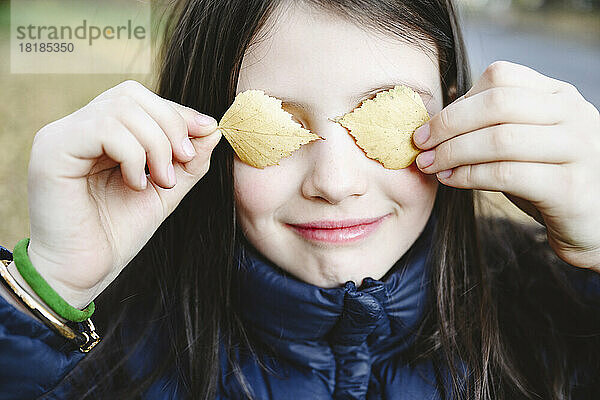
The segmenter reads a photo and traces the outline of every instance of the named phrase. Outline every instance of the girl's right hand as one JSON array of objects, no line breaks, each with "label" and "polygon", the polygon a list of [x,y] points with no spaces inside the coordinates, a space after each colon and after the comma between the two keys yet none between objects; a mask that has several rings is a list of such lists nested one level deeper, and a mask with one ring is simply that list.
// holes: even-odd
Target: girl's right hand
[{"label": "girl's right hand", "polygon": [[[212,151],[221,138],[214,118],[204,116],[196,111],[160,97],[135,81],[126,81],[101,94],[81,109],[42,128],[34,137],[28,172],[28,189],[30,228],[29,258],[38,272],[68,303],[77,308],[85,307],[110,284],[144,246],[185,195],[208,171]],[[196,155],[186,153],[185,146],[189,135]],[[146,185],[145,165],[147,161],[150,174]]]}]

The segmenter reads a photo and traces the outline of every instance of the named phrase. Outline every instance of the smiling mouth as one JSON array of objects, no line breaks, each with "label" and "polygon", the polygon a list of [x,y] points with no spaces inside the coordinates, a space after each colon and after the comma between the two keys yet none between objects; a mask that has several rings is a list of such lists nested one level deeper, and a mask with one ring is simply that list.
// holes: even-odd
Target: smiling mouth
[{"label": "smiling mouth", "polygon": [[289,227],[296,233],[306,240],[331,243],[351,243],[364,239],[377,230],[382,223],[391,213],[380,217],[363,219],[337,220],[339,221],[328,220],[324,220],[301,224],[285,224]]}]

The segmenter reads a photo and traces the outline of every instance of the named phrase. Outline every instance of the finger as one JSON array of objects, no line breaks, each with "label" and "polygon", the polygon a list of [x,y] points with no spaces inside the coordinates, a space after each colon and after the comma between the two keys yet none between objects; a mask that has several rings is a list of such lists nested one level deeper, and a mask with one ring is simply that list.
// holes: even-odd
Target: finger
[{"label": "finger", "polygon": [[451,170],[450,176],[444,177],[443,171],[436,174],[440,183],[457,188],[506,192],[533,202],[542,202],[547,199],[560,198],[560,186],[555,182],[561,182],[564,177],[565,169],[563,165],[553,164],[510,161],[500,161],[488,163],[460,166]]},{"label": "finger", "polygon": [[494,87],[520,87],[542,92],[547,93],[556,93],[565,89],[568,85],[567,83],[544,75],[533,69],[526,66],[506,61],[496,61],[489,65],[469,91],[465,94],[463,98],[467,98]]},{"label": "finger", "polygon": [[198,137],[211,135],[216,130],[218,123],[212,116],[200,113],[193,109],[177,103],[167,99],[162,100],[166,102],[178,113],[185,119],[188,125],[190,136]]},{"label": "finger", "polygon": [[119,105],[116,115],[135,137],[145,150],[147,154],[148,169],[153,180],[158,184],[164,187],[171,188],[176,184],[176,180],[172,162],[172,156],[173,152],[169,138],[153,118],[134,100],[127,96],[123,96],[115,100],[108,100],[113,102],[117,101]]},{"label": "finger", "polygon": [[500,124],[459,135],[440,144],[433,149],[421,153],[416,157],[417,166],[424,172],[430,174],[468,164],[477,164],[498,161],[524,161],[546,163],[563,163],[577,160],[577,153],[572,138],[557,126],[543,126],[512,124]]},{"label": "finger", "polygon": [[422,149],[426,149],[436,146],[440,143],[455,136],[493,125],[504,123],[536,125],[553,125],[562,121],[567,112],[564,102],[561,102],[558,94],[544,94],[527,89],[511,87],[499,87],[490,89],[449,105],[433,116],[430,121],[415,131],[413,136],[415,144]]},{"label": "finger", "polygon": [[207,135],[211,133],[216,129],[217,123],[215,119],[211,117],[200,113],[188,107],[183,106],[159,96],[141,84],[135,81],[126,81],[121,84],[116,86],[112,92],[113,96],[123,95],[130,96],[137,101],[140,105],[157,123],[163,130],[169,139],[176,159],[182,162],[187,162],[195,155],[193,146],[192,146],[188,136],[194,137]]},{"label": "finger", "polygon": [[[104,154],[119,164],[124,183],[135,190],[144,190],[147,185],[145,170],[146,160],[146,151],[136,138],[122,122],[112,116],[99,119],[89,120],[83,123],[81,130],[74,130],[67,134],[53,137],[52,141],[54,149],[57,145],[76,162],[83,160],[96,160]],[[71,165],[63,172],[59,168],[51,167],[60,174],[67,177],[78,178],[85,176],[90,172],[88,161],[80,167]],[[46,168],[50,169],[49,164],[44,164]],[[62,162],[59,166],[65,166]]]},{"label": "finger", "polygon": [[170,130],[177,131],[181,137],[184,130],[189,136],[205,136],[210,134],[217,128],[217,121],[211,116],[200,113],[195,110],[159,96],[141,84],[135,81],[127,81],[117,87],[121,91],[137,100],[140,104],[158,123],[166,132]]}]

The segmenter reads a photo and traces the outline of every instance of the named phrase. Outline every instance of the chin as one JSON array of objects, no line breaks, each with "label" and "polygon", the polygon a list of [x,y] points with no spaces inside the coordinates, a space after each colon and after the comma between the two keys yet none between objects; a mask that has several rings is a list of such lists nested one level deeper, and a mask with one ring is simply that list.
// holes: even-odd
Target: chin
[{"label": "chin", "polygon": [[347,267],[349,266],[333,266],[330,264],[327,266],[318,268],[309,274],[310,276],[299,277],[300,279],[313,285],[325,288],[333,288],[342,286],[349,281],[353,281],[357,287],[361,285],[364,278],[369,277],[376,279],[379,279],[376,272],[371,273],[357,266]]}]

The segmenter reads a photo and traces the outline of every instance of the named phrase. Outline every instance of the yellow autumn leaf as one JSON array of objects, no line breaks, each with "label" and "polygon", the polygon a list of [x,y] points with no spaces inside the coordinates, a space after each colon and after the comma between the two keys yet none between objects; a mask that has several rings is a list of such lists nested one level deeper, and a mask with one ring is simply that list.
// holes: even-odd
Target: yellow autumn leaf
[{"label": "yellow autumn leaf", "polygon": [[267,95],[261,90],[250,89],[236,95],[233,103],[225,113],[218,124],[218,128],[223,135],[231,145],[238,156],[242,161],[257,168],[278,164],[281,159],[288,156],[302,145],[321,137],[302,127],[299,123],[293,121],[291,114],[283,110],[281,100]]},{"label": "yellow autumn leaf", "polygon": [[402,169],[412,164],[420,151],[412,142],[412,135],[415,130],[429,120],[429,116],[420,96],[411,89],[403,85],[397,85],[392,89],[378,93],[374,99],[365,100],[361,106],[342,116],[331,119],[348,129],[359,147],[366,153],[367,157],[379,161],[386,169]]}]

